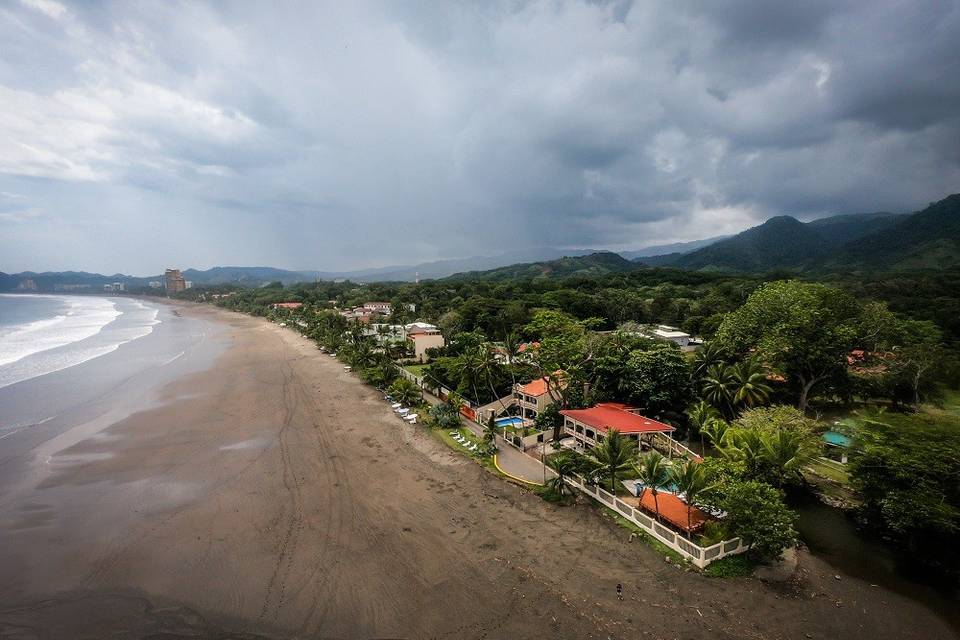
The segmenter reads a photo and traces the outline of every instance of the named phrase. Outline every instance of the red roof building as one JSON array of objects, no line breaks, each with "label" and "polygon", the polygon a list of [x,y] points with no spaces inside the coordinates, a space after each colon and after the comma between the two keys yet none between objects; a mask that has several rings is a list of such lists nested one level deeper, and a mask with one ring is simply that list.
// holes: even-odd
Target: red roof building
[{"label": "red roof building", "polygon": [[674,431],[673,426],[636,414],[633,409],[622,403],[609,402],[599,404],[587,409],[567,409],[560,412],[564,417],[564,432],[575,438],[588,448],[600,443],[610,430],[614,429],[636,442],[642,434],[663,433],[668,435]]}]

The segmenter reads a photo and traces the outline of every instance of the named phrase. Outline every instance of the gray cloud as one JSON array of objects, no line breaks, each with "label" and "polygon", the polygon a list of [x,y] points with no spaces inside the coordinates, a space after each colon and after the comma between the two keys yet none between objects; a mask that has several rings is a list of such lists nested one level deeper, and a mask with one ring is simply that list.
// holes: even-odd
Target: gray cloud
[{"label": "gray cloud", "polygon": [[770,3],[758,0],[654,2],[308,3],[76,3],[23,0],[0,10],[0,270],[79,268],[152,274],[167,265],[266,264],[283,267],[332,269],[374,266],[543,245],[623,249],[737,231],[783,212],[803,217],[870,210],[911,210],[960,187],[960,77],[960,3],[955,1]]}]

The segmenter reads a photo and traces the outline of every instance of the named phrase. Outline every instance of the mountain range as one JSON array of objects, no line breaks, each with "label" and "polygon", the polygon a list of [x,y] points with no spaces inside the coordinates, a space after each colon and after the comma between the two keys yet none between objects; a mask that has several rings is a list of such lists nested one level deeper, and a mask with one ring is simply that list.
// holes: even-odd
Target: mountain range
[{"label": "mountain range", "polygon": [[[789,216],[777,216],[736,235],[653,247],[620,253],[540,248],[513,251],[494,256],[482,256],[347,272],[294,271],[265,267],[217,267],[206,270],[186,269],[183,277],[198,285],[235,284],[253,287],[277,281],[287,284],[307,281],[348,279],[355,282],[390,281],[411,281],[415,279],[470,278],[495,280],[587,276],[617,273],[653,266],[664,266],[682,269],[741,272],[795,271],[799,272],[866,271],[960,268],[960,194],[953,194],[913,214],[875,213],[845,214],[804,222]],[[150,281],[162,280],[161,276],[138,277],[121,274],[106,275],[83,272],[27,272],[7,274],[0,272],[0,291],[16,290],[25,280],[32,280],[39,291],[53,291],[58,285],[81,284],[95,289],[114,282],[125,282],[128,287],[147,286]]]}]

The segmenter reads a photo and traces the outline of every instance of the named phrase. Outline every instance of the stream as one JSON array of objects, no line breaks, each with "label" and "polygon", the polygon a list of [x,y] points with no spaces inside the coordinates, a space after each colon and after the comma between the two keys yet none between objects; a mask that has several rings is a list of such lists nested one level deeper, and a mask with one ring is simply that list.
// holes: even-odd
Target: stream
[{"label": "stream", "polygon": [[955,587],[949,588],[922,582],[902,571],[910,559],[898,555],[892,547],[859,532],[853,520],[842,510],[825,505],[811,495],[801,496],[791,496],[791,506],[799,513],[798,528],[802,539],[813,554],[836,569],[837,573],[857,578],[883,589],[909,598],[926,606],[948,621],[955,629],[960,630],[960,594]]}]

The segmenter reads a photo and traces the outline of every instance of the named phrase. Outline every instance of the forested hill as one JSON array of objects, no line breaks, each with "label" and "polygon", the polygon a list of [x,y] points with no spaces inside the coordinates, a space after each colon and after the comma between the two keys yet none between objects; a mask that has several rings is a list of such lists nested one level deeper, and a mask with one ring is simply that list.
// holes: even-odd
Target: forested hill
[{"label": "forested hill", "polygon": [[960,194],[954,194],[914,214],[898,219],[897,223],[882,230],[845,245],[830,261],[830,266],[877,270],[943,269],[960,267]]},{"label": "forested hill", "polygon": [[931,269],[943,270],[960,267],[960,194],[955,194],[912,214],[881,213],[841,215],[805,223],[788,216],[776,217],[730,238],[684,255],[662,257],[658,260],[640,259],[648,263],[687,269],[751,272],[755,273],[776,270],[819,272],[843,270],[872,271]]},{"label": "forested hill", "polygon": [[585,277],[605,275],[613,273],[621,273],[637,269],[642,266],[632,262],[613,252],[599,252],[583,256],[567,257],[548,261],[518,264],[485,271],[474,271],[455,274],[445,280],[461,280],[468,279],[489,280],[538,279],[572,277]]},{"label": "forested hill", "polygon": [[840,248],[848,243],[888,228],[904,217],[886,213],[873,213],[836,216],[804,223],[790,216],[779,216],[730,238],[685,255],[678,256],[661,264],[690,269],[707,269],[761,272],[779,269],[805,270],[818,268]]}]

